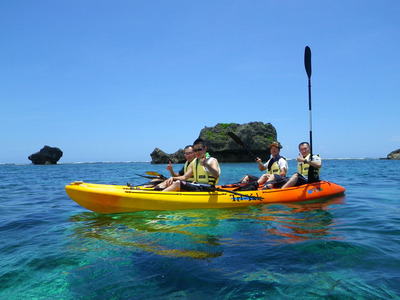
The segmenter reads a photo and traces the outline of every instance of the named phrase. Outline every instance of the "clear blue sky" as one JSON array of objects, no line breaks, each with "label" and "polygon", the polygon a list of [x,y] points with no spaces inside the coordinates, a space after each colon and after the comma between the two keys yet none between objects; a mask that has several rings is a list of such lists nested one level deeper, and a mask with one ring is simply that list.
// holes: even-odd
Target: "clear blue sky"
[{"label": "clear blue sky", "polygon": [[384,157],[393,150],[400,148],[400,17],[400,1],[341,1],[335,0],[277,1],[160,1],[58,1],[0,1],[0,118],[1,132],[0,163],[31,163],[26,157],[47,145],[58,147],[65,153],[59,162],[132,161],[150,161],[150,153],[157,147],[169,153],[192,142],[203,128],[221,123],[260,121],[274,125],[283,148],[281,154],[293,159],[298,155],[297,144],[309,137],[307,78],[304,68],[304,48],[308,45],[312,52],[312,83],[313,149],[324,158]]}]

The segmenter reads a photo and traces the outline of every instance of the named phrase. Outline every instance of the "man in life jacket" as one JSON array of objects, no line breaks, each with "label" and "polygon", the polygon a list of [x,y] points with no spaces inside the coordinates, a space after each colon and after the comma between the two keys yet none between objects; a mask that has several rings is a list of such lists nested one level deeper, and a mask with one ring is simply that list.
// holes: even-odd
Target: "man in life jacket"
[{"label": "man in life jacket", "polygon": [[313,155],[311,159],[310,147],[308,142],[303,142],[299,144],[299,149],[300,153],[297,159],[298,165],[298,171],[281,187],[283,188],[302,185],[307,183],[311,183],[319,180],[319,175],[322,165],[321,159],[319,155]]},{"label": "man in life jacket", "polygon": [[[260,171],[267,171],[259,178],[252,175],[248,175],[244,176],[241,182],[248,182],[257,181],[257,184],[263,184],[268,181],[273,181],[277,182],[273,187],[281,187],[285,182],[286,176],[288,169],[288,165],[286,159],[282,156],[280,156],[280,150],[282,147],[279,142],[274,142],[270,144],[270,152],[272,156],[264,165],[261,160],[258,156],[256,160]],[[255,183],[254,187],[259,187]]]},{"label": "man in life jacket", "polygon": [[[205,184],[215,186],[217,183],[220,176],[220,167],[217,159],[206,155],[207,151],[206,144],[204,140],[199,138],[193,142],[193,150],[196,157],[191,164],[190,164],[186,173],[180,176],[173,176],[166,180],[167,188],[163,191],[176,191],[180,190],[193,191],[202,191],[203,189],[201,185],[197,185],[194,183],[201,184]],[[194,184],[187,182],[192,176],[194,180],[193,182]]]},{"label": "man in life jacket", "polygon": [[[181,170],[177,173],[174,172],[173,167],[171,162],[169,160],[169,164],[167,165],[167,169],[170,173],[172,177],[175,177],[184,175],[188,170],[190,163],[195,159],[195,155],[193,150],[193,146],[191,145],[189,145],[184,148],[184,153],[186,160],[186,161],[184,165]],[[192,177],[187,180],[189,181],[194,181],[194,178]]]},{"label": "man in life jacket", "polygon": [[[183,175],[188,171],[190,165],[193,161],[195,158],[195,156],[192,145],[189,145],[184,148],[184,152],[186,159],[186,161],[184,165],[181,170],[177,173],[173,170],[173,166],[170,160],[169,163],[166,168],[170,173],[172,177],[175,177]],[[166,180],[154,186],[151,186],[151,182],[144,187],[154,187],[155,190],[161,190],[165,189],[167,186]],[[194,177],[193,176],[187,179],[188,182],[192,182],[194,181]]]},{"label": "man in life jacket", "polygon": [[[264,183],[268,181],[273,181],[277,182],[272,187],[279,188],[287,181],[286,176],[288,169],[288,164],[285,157],[280,156],[280,149],[283,147],[277,142],[273,142],[270,146],[270,150],[272,157],[263,167],[267,170],[266,174],[263,174],[257,181],[259,185]],[[261,163],[259,161],[259,168]]]}]

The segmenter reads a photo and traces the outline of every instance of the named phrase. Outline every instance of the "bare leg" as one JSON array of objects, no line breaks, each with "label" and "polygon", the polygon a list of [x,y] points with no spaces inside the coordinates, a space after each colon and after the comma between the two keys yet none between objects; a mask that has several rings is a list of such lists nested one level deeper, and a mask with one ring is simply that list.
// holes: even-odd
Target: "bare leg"
[{"label": "bare leg", "polygon": [[[275,179],[275,178],[273,174],[263,174],[257,182],[259,183],[257,184],[265,184],[265,182],[270,181]],[[273,188],[273,184],[266,184],[268,185],[264,185],[268,188]]]},{"label": "bare leg", "polygon": [[176,191],[180,190],[180,181],[178,180],[176,181],[175,181],[168,187],[163,190],[164,192],[167,191]]},{"label": "bare leg", "polygon": [[264,174],[258,179],[257,183],[258,181],[258,184],[263,184],[268,181],[274,179],[274,176],[269,174]]},{"label": "bare leg", "polygon": [[156,186],[156,188],[163,189],[165,189],[167,186],[166,181],[165,181],[161,183]]},{"label": "bare leg", "polygon": [[154,179],[150,181],[143,185],[143,187],[147,188],[151,188],[156,186],[164,182],[163,180],[158,179]]},{"label": "bare leg", "polygon": [[289,181],[285,183],[282,187],[283,188],[295,186],[297,182],[298,178],[298,173],[295,173],[289,180]]},{"label": "bare leg", "polygon": [[248,182],[250,181],[248,175],[245,175],[239,182],[241,183]]}]

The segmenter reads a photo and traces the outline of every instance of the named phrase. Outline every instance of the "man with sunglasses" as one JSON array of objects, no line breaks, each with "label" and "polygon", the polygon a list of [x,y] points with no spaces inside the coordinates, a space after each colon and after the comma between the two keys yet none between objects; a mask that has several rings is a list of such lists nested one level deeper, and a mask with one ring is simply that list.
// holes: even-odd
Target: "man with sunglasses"
[{"label": "man with sunglasses", "polygon": [[[220,176],[220,169],[219,164],[217,159],[212,157],[207,157],[206,153],[207,149],[206,144],[204,140],[199,138],[193,144],[193,150],[196,157],[190,165],[186,173],[180,176],[170,177],[166,182],[167,188],[163,191],[176,191],[180,190],[193,191],[202,191],[203,187],[197,184],[207,184],[215,186],[217,183]],[[194,183],[190,183],[186,181],[193,176],[194,179]]]}]

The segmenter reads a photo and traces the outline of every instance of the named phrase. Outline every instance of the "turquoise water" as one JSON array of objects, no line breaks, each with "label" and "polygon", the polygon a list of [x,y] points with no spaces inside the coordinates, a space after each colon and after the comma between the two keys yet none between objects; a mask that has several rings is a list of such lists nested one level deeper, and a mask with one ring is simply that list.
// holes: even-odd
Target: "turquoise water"
[{"label": "turquoise water", "polygon": [[[400,161],[376,160],[324,160],[323,178],[342,185],[347,189],[345,195],[321,200],[313,203],[277,204],[235,209],[141,212],[125,214],[101,215],[89,211],[74,203],[65,193],[64,185],[76,180],[99,183],[122,184],[130,183],[139,184],[147,181],[135,175],[151,170],[166,174],[165,165],[152,165],[148,163],[116,163],[64,164],[48,166],[22,165],[0,165],[0,299],[255,299],[400,299]],[[222,164],[221,184],[236,181],[245,173],[260,174],[255,163],[242,164]],[[295,161],[289,161],[290,175],[295,169]]]}]

